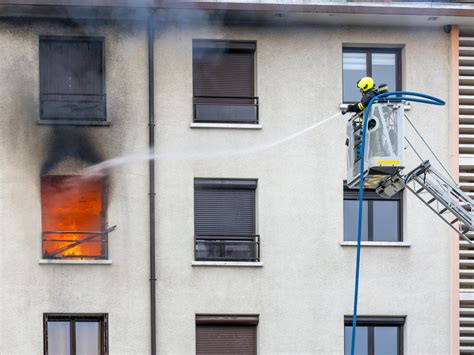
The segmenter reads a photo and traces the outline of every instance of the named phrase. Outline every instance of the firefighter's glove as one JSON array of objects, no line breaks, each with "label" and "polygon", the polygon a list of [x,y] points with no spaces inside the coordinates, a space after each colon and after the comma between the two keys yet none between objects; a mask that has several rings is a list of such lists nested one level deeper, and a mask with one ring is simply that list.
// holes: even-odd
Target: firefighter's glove
[{"label": "firefighter's glove", "polygon": [[354,104],[350,104],[349,106],[348,104],[347,111],[348,112],[356,112],[356,107],[358,106]]},{"label": "firefighter's glove", "polygon": [[348,109],[342,109],[341,112],[342,115],[344,115],[348,113],[349,112]]}]

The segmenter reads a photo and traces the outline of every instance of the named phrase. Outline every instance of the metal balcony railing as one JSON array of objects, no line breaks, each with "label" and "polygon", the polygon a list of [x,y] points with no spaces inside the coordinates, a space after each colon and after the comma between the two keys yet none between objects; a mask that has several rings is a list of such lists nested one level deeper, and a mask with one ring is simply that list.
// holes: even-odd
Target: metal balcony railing
[{"label": "metal balcony railing", "polygon": [[259,235],[231,235],[205,236],[199,235],[201,236],[195,236],[195,261],[241,261],[256,262],[260,261],[260,239]]},{"label": "metal balcony railing", "polygon": [[40,121],[77,121],[81,122],[98,121],[105,121],[107,116],[106,113],[106,94],[72,94],[50,93],[40,95]]},{"label": "metal balcony railing", "polygon": [[194,122],[205,123],[234,123],[257,124],[259,120],[258,107],[258,97],[250,96],[234,97],[236,96],[194,96],[193,104],[194,106]]},{"label": "metal balcony railing", "polygon": [[[103,231],[46,231],[42,232],[43,251],[45,248],[45,243],[69,243],[65,246],[63,246],[49,253],[43,252],[43,259],[81,258],[108,259],[108,233],[116,229],[116,225]],[[101,255],[87,255],[78,253],[63,255],[61,254],[76,247],[88,243],[101,243]],[[80,239],[57,239],[53,237],[58,235],[80,235],[84,237]]]}]

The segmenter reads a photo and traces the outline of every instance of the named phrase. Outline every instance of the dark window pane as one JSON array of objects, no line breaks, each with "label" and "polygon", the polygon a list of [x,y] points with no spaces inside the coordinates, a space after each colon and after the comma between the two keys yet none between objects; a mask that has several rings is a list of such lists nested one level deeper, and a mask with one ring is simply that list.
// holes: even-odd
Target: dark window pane
[{"label": "dark window pane", "polygon": [[397,89],[396,84],[396,57],[395,53],[372,53],[372,75],[377,84],[384,83],[388,85],[390,91],[393,91]]},{"label": "dark window pane", "polygon": [[[344,241],[357,241],[358,227],[358,214],[359,202],[356,200],[344,200]],[[368,238],[368,202],[363,200],[363,212],[362,235],[362,240],[367,242]]]},{"label": "dark window pane", "polygon": [[[355,355],[368,355],[368,327],[357,326],[356,337]],[[351,353],[352,330],[352,326],[345,326],[344,343],[344,355],[350,355]]]},{"label": "dark window pane", "polygon": [[379,201],[373,201],[373,228],[374,234],[373,239],[376,241],[398,241],[399,231],[398,223],[399,201],[385,201],[381,200]]},{"label": "dark window pane", "polygon": [[60,322],[53,321],[47,323],[48,339],[48,355],[66,355],[70,354],[70,326],[69,322]]},{"label": "dark window pane", "polygon": [[362,77],[367,76],[366,66],[367,68],[366,57],[366,53],[343,52],[343,102],[356,102],[360,100],[361,96],[360,92],[356,85],[357,81]]},{"label": "dark window pane", "polygon": [[374,327],[374,350],[376,355],[398,355],[398,327]]},{"label": "dark window pane", "polygon": [[[257,123],[257,116],[258,106],[256,101],[252,99],[219,99],[196,99],[195,108],[196,122],[217,122],[240,123]],[[229,103],[229,101],[237,101],[234,103]],[[197,102],[199,101],[209,101],[207,102]],[[212,100],[213,102],[208,102]]]},{"label": "dark window pane", "polygon": [[227,239],[223,238],[219,238],[211,240],[203,240],[198,237],[196,240],[196,258],[200,260],[216,260],[220,259],[240,261],[253,261],[257,260],[257,251],[256,238]]},{"label": "dark window pane", "polygon": [[100,327],[98,322],[76,322],[76,355],[89,355],[100,354]]}]

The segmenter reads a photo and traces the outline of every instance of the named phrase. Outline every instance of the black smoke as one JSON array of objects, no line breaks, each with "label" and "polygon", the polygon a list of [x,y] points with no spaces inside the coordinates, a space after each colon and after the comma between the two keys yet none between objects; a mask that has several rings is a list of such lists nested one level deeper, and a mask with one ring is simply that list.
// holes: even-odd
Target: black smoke
[{"label": "black smoke", "polygon": [[41,169],[41,174],[46,174],[53,170],[60,162],[70,159],[78,160],[89,163],[92,165],[100,162],[103,160],[100,154],[94,146],[93,142],[81,128],[77,127],[55,127],[51,132],[46,144],[47,144],[45,159]]}]

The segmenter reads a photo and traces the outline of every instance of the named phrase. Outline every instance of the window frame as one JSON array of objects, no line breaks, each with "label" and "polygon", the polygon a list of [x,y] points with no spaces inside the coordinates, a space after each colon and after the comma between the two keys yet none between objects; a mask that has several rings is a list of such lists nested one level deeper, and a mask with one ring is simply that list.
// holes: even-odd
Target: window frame
[{"label": "window frame", "polygon": [[[368,189],[364,189],[364,201],[368,201],[367,208],[367,216],[368,230],[367,235],[368,239],[364,242],[376,242],[399,243],[404,242],[403,223],[403,205],[404,201],[403,196],[404,189],[390,198],[384,198],[378,195],[374,190]],[[398,201],[398,216],[397,220],[398,228],[398,239],[394,241],[374,240],[373,207],[373,201]],[[359,197],[359,189],[349,189],[344,182],[343,203],[347,200],[352,201],[358,201]],[[353,240],[346,240],[344,230],[343,233],[343,242],[350,242]]]},{"label": "window frame", "polygon": [[[194,261],[199,262],[246,262],[257,263],[261,261],[260,240],[260,236],[257,232],[257,197],[258,179],[254,178],[207,178],[197,177],[193,179],[194,225]],[[213,235],[198,234],[196,231],[196,213],[198,206],[196,202],[196,190],[200,188],[212,190],[224,190],[235,189],[249,191],[253,191],[253,203],[251,212],[253,216],[253,234],[247,236],[226,234],[224,232]],[[248,239],[249,243],[254,245],[255,250],[255,258],[241,259],[237,259],[222,257],[198,257],[197,245],[199,239],[205,240],[207,236],[211,239],[228,241],[239,240],[239,237]]]},{"label": "window frame", "polygon": [[[257,82],[256,78],[257,74],[256,62],[257,40],[231,39],[215,39],[193,38],[192,41],[192,59],[193,115],[193,124],[215,124],[248,125],[246,124],[257,125],[260,123],[259,118],[259,98],[257,95]],[[251,100],[253,103],[238,103],[234,102],[233,105],[242,106],[255,106],[255,121],[243,120],[207,119],[209,120],[198,119],[197,106],[200,105],[210,105],[210,103],[198,103],[199,99],[206,99],[206,96],[196,95],[195,88],[195,79],[194,58],[196,49],[206,50],[219,49],[231,51],[234,50],[247,50],[252,52],[252,94],[248,96],[235,97],[231,96],[213,96],[216,98],[230,101],[235,100]],[[232,105],[232,103],[223,101],[221,105]],[[209,96],[207,99],[212,99]]]},{"label": "window frame", "polygon": [[76,351],[75,347],[76,343],[75,324],[77,320],[88,321],[95,321],[99,323],[100,329],[100,339],[101,355],[109,355],[108,342],[108,313],[86,313],[82,314],[74,313],[43,313],[43,345],[44,355],[48,355],[48,322],[61,321],[70,323],[70,354],[75,355]]},{"label": "window frame", "polygon": [[[39,111],[39,117],[36,124],[71,125],[98,126],[105,126],[110,125],[110,121],[108,120],[107,107],[106,69],[105,52],[105,36],[76,36],[64,35],[66,36],[58,35],[40,35],[38,39],[38,67],[39,75],[38,88],[40,104]],[[41,89],[42,83],[42,69],[40,47],[42,41],[66,41],[97,42],[100,44],[101,52],[101,75],[100,79],[102,91],[100,95],[103,96],[104,104],[104,119],[90,119],[76,120],[64,118],[56,119],[43,119],[43,110],[42,95],[48,95],[44,93],[43,94]],[[89,94],[84,94],[84,96],[91,95]]]},{"label": "window frame", "polygon": [[[406,316],[367,316],[363,315],[361,316],[357,316],[357,320],[356,327],[368,327],[368,332],[367,336],[368,340],[368,355],[376,355],[374,349],[375,345],[374,340],[374,327],[398,327],[397,337],[398,355],[404,355],[404,328],[406,320]],[[344,315],[344,328],[352,325],[353,315]],[[344,341],[345,344],[345,338]]]},{"label": "window frame", "polygon": [[[402,61],[401,55],[402,47],[352,47],[343,46],[342,50],[342,54],[344,57],[344,53],[366,53],[366,68],[367,76],[372,77],[372,54],[377,53],[391,53],[395,54],[395,67],[396,75],[395,79],[396,83],[396,87],[395,90],[400,91],[402,88]],[[348,104],[355,103],[355,101],[346,101],[344,97],[344,64],[342,62],[342,98],[344,104]]]}]

